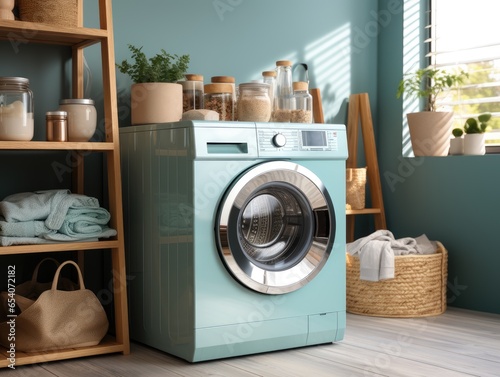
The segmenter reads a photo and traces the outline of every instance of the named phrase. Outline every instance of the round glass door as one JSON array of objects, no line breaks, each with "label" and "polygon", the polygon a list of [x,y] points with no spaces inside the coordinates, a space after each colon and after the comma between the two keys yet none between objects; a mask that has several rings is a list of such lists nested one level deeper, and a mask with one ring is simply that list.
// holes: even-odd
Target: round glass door
[{"label": "round glass door", "polygon": [[221,205],[218,215],[217,234],[221,256],[228,269],[239,282],[252,289],[266,294],[280,294],[290,292],[300,288],[312,280],[325,264],[330,253],[335,232],[334,211],[329,195],[319,178],[310,171],[297,164],[284,161],[276,161],[259,165],[249,170],[230,188]]}]

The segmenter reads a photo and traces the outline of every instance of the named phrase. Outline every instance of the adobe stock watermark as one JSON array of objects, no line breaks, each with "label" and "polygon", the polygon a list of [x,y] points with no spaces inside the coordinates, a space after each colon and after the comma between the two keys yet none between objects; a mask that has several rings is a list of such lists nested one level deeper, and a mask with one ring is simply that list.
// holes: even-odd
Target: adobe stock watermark
[{"label": "adobe stock watermark", "polygon": [[402,156],[397,157],[399,164],[397,168],[397,173],[390,171],[384,171],[384,177],[392,193],[394,193],[396,189],[396,185],[399,183],[404,183],[408,178],[414,174],[416,167],[420,166],[424,163],[424,159],[420,157],[410,158],[406,158]]},{"label": "adobe stock watermark", "polygon": [[213,0],[212,3],[214,9],[218,16],[220,20],[220,21],[224,21],[225,15],[228,12],[233,12],[236,8],[237,7],[243,3],[243,0]]},{"label": "adobe stock watermark", "polygon": [[402,13],[403,9],[403,0],[390,0],[387,5],[387,9],[383,9],[376,11],[373,10],[369,12],[373,19],[367,22],[362,29],[361,27],[353,26],[352,48],[352,52],[358,54],[370,44],[372,40],[376,39],[380,33],[380,29],[387,27],[390,23],[394,15]]}]

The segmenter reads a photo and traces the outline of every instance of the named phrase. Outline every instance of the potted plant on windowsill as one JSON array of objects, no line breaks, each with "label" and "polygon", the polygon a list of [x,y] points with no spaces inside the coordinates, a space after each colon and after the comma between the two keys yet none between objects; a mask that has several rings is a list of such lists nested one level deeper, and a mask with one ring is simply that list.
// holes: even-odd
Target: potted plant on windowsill
[{"label": "potted plant on windowsill", "polygon": [[450,139],[450,143],[449,154],[452,155],[463,155],[464,153],[464,145],[463,130],[460,128],[455,128],[452,130],[452,134],[454,137]]},{"label": "potted plant on windowsill", "polygon": [[453,112],[440,112],[436,111],[436,100],[438,95],[445,90],[462,84],[469,75],[465,72],[461,71],[456,74],[435,68],[429,67],[428,68],[420,69],[413,73],[406,74],[400,82],[397,91],[397,97],[399,98],[405,94],[412,97],[427,99],[427,104],[424,112],[408,113],[407,117],[413,151],[415,156],[444,156],[448,154],[449,148],[449,138],[453,116]]},{"label": "potted plant on windowsill", "polygon": [[468,118],[464,126],[464,155],[485,155],[485,132],[488,127],[488,123],[491,118],[491,113],[486,113],[478,116],[477,120],[474,118]]},{"label": "potted plant on windowsill", "polygon": [[128,74],[134,83],[131,87],[131,125],[159,123],[180,121],[183,108],[182,101],[182,85],[176,82],[182,79],[188,68],[189,60],[189,55],[180,56],[169,54],[164,50],[148,59],[142,49],[128,44],[129,49],[132,53],[133,64],[124,59],[117,67],[121,73]]}]

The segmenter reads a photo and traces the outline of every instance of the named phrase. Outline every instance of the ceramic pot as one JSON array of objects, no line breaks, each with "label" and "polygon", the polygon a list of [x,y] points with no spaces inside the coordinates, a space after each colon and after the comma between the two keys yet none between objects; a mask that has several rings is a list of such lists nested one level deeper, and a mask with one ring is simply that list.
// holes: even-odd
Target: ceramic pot
[{"label": "ceramic pot", "polygon": [[464,155],[485,155],[485,133],[477,133],[475,134],[464,134]]},{"label": "ceramic pot", "polygon": [[131,124],[134,125],[172,122],[178,121],[182,118],[183,104],[183,88],[181,84],[175,83],[138,83],[131,86]]},{"label": "ceramic pot", "polygon": [[463,155],[464,153],[464,139],[461,137],[456,137],[451,139],[450,140],[450,145],[449,154],[452,155]]},{"label": "ceramic pot", "polygon": [[408,122],[413,152],[415,156],[444,156],[448,155],[450,143],[450,137],[453,117],[453,112],[437,112],[423,111],[425,112],[411,113],[407,114],[407,118]]}]

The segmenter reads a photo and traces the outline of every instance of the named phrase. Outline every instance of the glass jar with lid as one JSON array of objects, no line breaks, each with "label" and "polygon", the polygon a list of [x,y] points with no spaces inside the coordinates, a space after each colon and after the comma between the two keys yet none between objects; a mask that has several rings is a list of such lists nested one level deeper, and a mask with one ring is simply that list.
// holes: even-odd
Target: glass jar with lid
[{"label": "glass jar with lid", "polygon": [[293,95],[292,72],[292,62],[287,60],[281,60],[276,62],[276,94],[273,115],[273,121],[278,122],[291,122],[291,111],[293,107]]},{"label": "glass jar with lid", "polygon": [[212,76],[211,79],[211,83],[229,84],[232,88],[233,108],[233,112],[232,119],[234,120],[238,120],[237,117],[237,108],[238,92],[238,88],[235,83],[235,78],[232,76]]},{"label": "glass jar with lid", "polygon": [[208,110],[212,110],[217,112],[221,121],[233,121],[233,89],[230,84],[222,83],[211,83],[204,86],[204,108]]},{"label": "glass jar with lid", "polygon": [[185,81],[179,81],[183,88],[183,112],[191,110],[198,110],[204,108],[203,102],[204,98],[204,87],[203,82],[204,78],[203,75],[195,74],[185,74]]},{"label": "glass jar with lid", "polygon": [[34,133],[33,100],[33,94],[29,87],[29,79],[20,77],[0,77],[0,140],[11,141],[28,141],[32,140]]},{"label": "glass jar with lid", "polygon": [[244,83],[239,85],[238,112],[238,121],[269,122],[271,115],[271,102],[269,96],[269,84],[265,83],[252,82],[250,83]]},{"label": "glass jar with lid", "polygon": [[269,95],[271,103],[271,107],[273,110],[274,106],[274,101],[276,89],[276,71],[264,71],[263,73],[262,71],[263,82],[269,84]]},{"label": "glass jar with lid", "polygon": [[296,123],[312,123],[312,97],[308,90],[308,82],[298,81],[300,82],[293,82],[294,95],[293,96],[293,107],[291,119],[291,122]]},{"label": "glass jar with lid", "polygon": [[59,110],[67,112],[67,135],[68,141],[75,142],[85,142],[90,140],[96,131],[97,123],[97,112],[92,99],[79,99],[75,98],[73,99],[66,99],[60,100]]}]

